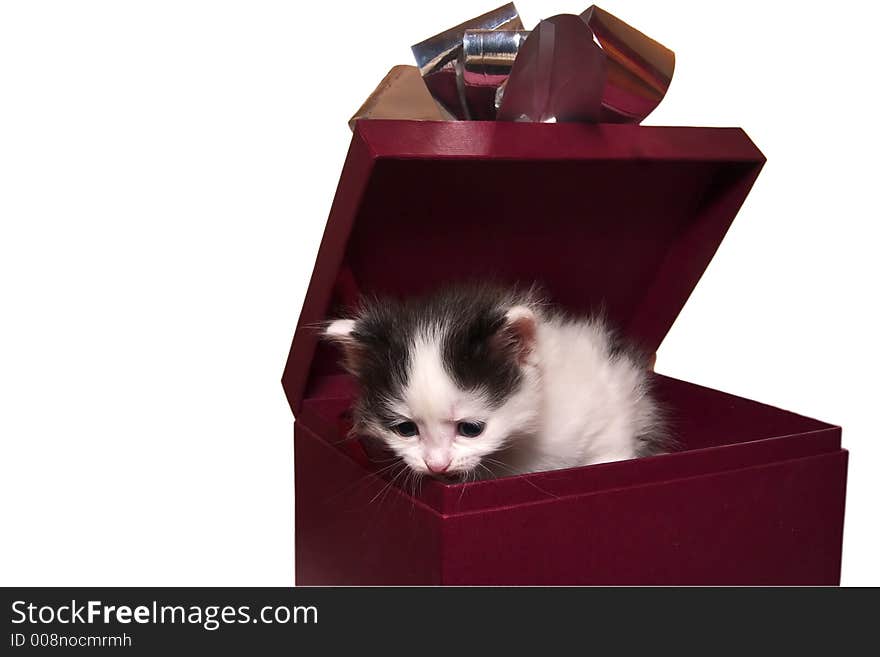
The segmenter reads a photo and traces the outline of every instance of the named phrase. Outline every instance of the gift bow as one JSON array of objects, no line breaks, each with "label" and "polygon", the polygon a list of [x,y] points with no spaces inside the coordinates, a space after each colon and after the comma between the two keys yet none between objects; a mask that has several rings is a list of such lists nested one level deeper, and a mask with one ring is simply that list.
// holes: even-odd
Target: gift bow
[{"label": "gift bow", "polygon": [[600,8],[592,6],[578,16],[565,14],[543,20],[530,32],[525,31],[513,2],[414,45],[412,50],[425,83],[435,100],[458,119],[531,121],[542,122],[565,121],[640,123],[662,101],[673,75],[675,59],[672,51]]}]

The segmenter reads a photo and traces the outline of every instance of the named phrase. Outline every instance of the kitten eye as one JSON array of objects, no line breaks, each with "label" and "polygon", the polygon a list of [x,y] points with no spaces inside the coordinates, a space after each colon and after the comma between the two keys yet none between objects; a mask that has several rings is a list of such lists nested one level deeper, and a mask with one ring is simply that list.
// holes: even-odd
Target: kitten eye
[{"label": "kitten eye", "polygon": [[458,434],[464,437],[472,438],[480,435],[483,431],[485,427],[485,424],[481,422],[469,421],[458,422],[457,428]]},{"label": "kitten eye", "polygon": [[412,437],[418,435],[418,426],[413,421],[403,421],[391,427],[391,430],[403,437]]}]

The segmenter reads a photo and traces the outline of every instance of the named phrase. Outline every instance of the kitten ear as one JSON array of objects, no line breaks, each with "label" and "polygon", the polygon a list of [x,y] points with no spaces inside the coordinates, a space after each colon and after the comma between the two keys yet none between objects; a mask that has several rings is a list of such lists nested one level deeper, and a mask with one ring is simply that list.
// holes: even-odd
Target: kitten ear
[{"label": "kitten ear", "polygon": [[518,305],[509,309],[505,314],[504,323],[493,339],[493,346],[515,359],[518,364],[523,365],[529,361],[535,347],[537,327],[537,319],[533,311],[528,306]]},{"label": "kitten ear", "polygon": [[340,346],[344,355],[343,364],[350,372],[355,373],[362,359],[362,348],[354,336],[354,329],[357,321],[353,319],[337,319],[328,323],[323,330],[322,337]]},{"label": "kitten ear", "polygon": [[355,326],[355,320],[351,319],[338,319],[330,322],[324,327],[324,336],[329,339],[341,342],[350,339]]}]

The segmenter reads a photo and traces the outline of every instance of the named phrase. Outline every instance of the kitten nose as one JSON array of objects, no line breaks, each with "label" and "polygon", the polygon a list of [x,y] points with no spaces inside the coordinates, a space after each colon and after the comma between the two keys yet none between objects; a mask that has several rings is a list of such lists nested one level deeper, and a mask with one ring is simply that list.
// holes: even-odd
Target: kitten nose
[{"label": "kitten nose", "polygon": [[445,462],[441,461],[425,460],[425,463],[429,471],[435,474],[439,474],[444,472],[450,467],[451,460]]}]

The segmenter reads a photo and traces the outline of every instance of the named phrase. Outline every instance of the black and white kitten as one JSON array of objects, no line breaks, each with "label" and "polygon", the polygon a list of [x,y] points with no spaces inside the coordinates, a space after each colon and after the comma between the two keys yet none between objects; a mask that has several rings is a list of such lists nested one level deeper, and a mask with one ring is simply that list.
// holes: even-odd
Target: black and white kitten
[{"label": "black and white kitten", "polygon": [[661,415],[648,385],[646,362],[620,346],[601,318],[572,318],[547,310],[534,293],[488,286],[459,286],[430,297],[402,302],[390,300],[368,300],[354,318],[333,320],[325,327],[325,336],[343,347],[345,368],[358,379],[361,392],[354,408],[355,432],[379,438],[415,472],[476,478],[580,466],[661,453],[664,445]]}]

